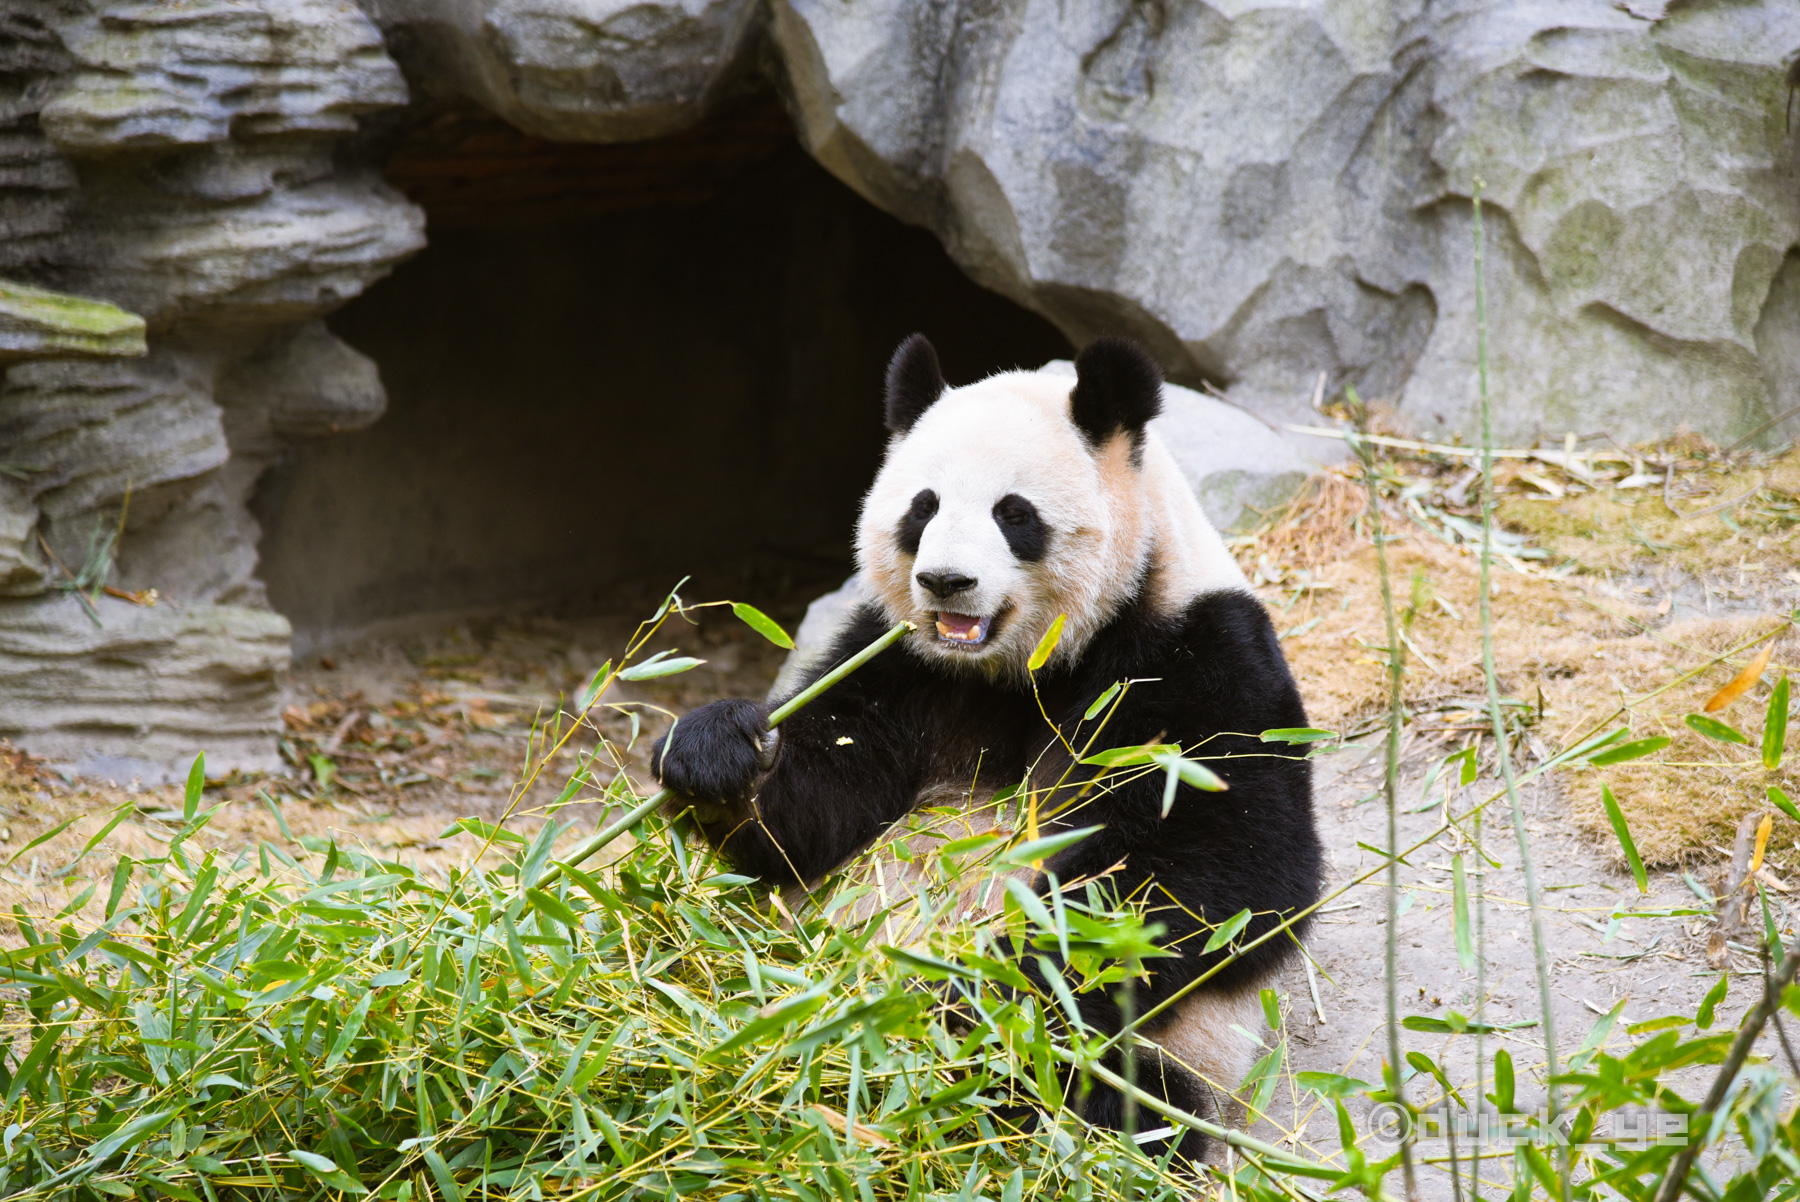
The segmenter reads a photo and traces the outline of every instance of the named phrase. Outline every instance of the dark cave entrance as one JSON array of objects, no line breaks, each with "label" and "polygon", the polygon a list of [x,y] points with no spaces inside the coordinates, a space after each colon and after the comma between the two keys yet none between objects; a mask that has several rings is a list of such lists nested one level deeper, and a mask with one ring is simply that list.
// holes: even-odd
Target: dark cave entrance
[{"label": "dark cave entrance", "polygon": [[487,117],[446,113],[404,135],[389,160],[389,177],[427,209],[429,247],[329,320],[335,333],[378,362],[390,404],[373,427],[300,445],[264,478],[253,508],[263,527],[260,569],[274,607],[291,618],[302,651],[399,619],[505,607],[572,612],[626,604],[691,574],[690,594],[786,602],[843,580],[857,503],[880,459],[880,378],[890,351],[914,329],[932,338],[953,384],[1072,353],[1051,324],[966,279],[930,233],[898,223],[834,179],[802,151],[778,105],[763,100],[676,137],[625,145],[550,144],[526,137]]}]

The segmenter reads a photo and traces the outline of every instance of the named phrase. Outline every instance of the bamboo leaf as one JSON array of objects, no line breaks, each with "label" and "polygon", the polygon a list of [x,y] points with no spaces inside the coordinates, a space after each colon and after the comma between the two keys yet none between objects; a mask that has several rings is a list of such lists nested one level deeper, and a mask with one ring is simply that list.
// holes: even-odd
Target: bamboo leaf
[{"label": "bamboo leaf", "polygon": [[1049,858],[1058,852],[1083,840],[1101,829],[1099,824],[1019,843],[997,857],[998,862],[1017,865],[1028,865]]},{"label": "bamboo leaf", "polygon": [[1080,760],[1082,764],[1109,768],[1135,766],[1152,763],[1157,752],[1179,751],[1179,748],[1158,743],[1116,747],[1095,753]]},{"label": "bamboo leaf", "polygon": [[1122,686],[1118,683],[1114,683],[1099,695],[1084,713],[1083,721],[1090,721],[1095,718],[1120,691]]},{"label": "bamboo leaf", "polygon": [[184,796],[184,823],[191,824],[194,820],[205,785],[204,752],[196,755],[187,779]]},{"label": "bamboo leaf", "polygon": [[1301,728],[1275,728],[1262,731],[1259,737],[1263,743],[1280,742],[1291,744],[1308,744],[1340,737],[1336,732],[1317,728],[1303,727]]},{"label": "bamboo leaf", "polygon": [[743,602],[735,602],[732,606],[733,613],[742,621],[775,645],[785,650],[793,650],[796,645],[793,639],[779,624],[755,607]]},{"label": "bamboo leaf", "polygon": [[1647,893],[1647,876],[1645,868],[1622,811],[1607,785],[1603,783],[1601,797],[1606,814],[1624,853],[1640,894]]},{"label": "bamboo leaf", "polygon": [[85,816],[78,814],[36,837],[22,847],[6,861],[8,867],[26,853],[38,847],[54,838]]},{"label": "bamboo leaf", "polygon": [[534,887],[526,889],[525,896],[532,907],[544,915],[567,928],[575,928],[579,922],[579,918],[571,908],[559,898],[540,889]]},{"label": "bamboo leaf", "polygon": [[689,657],[670,657],[672,652],[662,651],[639,663],[619,670],[617,674],[619,679],[635,682],[669,676],[690,670],[707,661]]},{"label": "bamboo leaf", "polygon": [[1203,954],[1214,952],[1227,944],[1248,925],[1252,917],[1252,911],[1246,908],[1240,911],[1215,930],[1203,948]]},{"label": "bamboo leaf", "polygon": [[1769,802],[1791,819],[1800,822],[1800,810],[1781,788],[1774,786],[1768,786],[1766,792]]},{"label": "bamboo leaf", "polygon": [[1700,714],[1687,714],[1683,720],[1689,727],[1706,737],[1718,741],[1731,744],[1748,745],[1749,741],[1742,733],[1722,721]]},{"label": "bamboo leaf", "polygon": [[1695,1026],[1701,1030],[1707,1030],[1713,1025],[1716,1008],[1727,997],[1729,986],[1729,973],[1721,973],[1720,978],[1704,997],[1695,1017]]},{"label": "bamboo leaf", "polygon": [[1763,766],[1770,771],[1778,770],[1783,758],[1787,729],[1789,702],[1789,681],[1785,672],[1772,691],[1766,712],[1761,751]]},{"label": "bamboo leaf", "polygon": [[1453,857],[1453,921],[1455,944],[1460,964],[1464,971],[1472,971],[1475,966],[1475,951],[1471,926],[1467,885],[1467,875],[1464,857],[1460,854]]},{"label": "bamboo leaf", "polygon": [[1671,739],[1666,736],[1656,736],[1609,747],[1590,756],[1588,762],[1595,766],[1606,766],[1638,759],[1653,754],[1669,745]]},{"label": "bamboo leaf", "polygon": [[1706,713],[1711,714],[1727,707],[1748,691],[1757,683],[1770,660],[1773,648],[1773,640],[1764,644],[1761,650],[1747,666],[1707,701],[1703,708]]},{"label": "bamboo leaf", "polygon": [[1037,643],[1028,660],[1028,670],[1034,672],[1042,668],[1053,654],[1060,641],[1067,614],[1059,613]]}]

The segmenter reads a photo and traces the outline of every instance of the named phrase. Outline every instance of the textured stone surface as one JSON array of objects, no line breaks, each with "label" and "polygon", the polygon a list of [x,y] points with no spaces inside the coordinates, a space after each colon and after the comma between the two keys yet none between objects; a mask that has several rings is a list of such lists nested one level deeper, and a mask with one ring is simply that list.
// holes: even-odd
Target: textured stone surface
[{"label": "textured stone surface", "polygon": [[0,735],[38,753],[119,779],[161,780],[179,772],[200,749],[207,752],[209,766],[279,767],[270,733],[279,722],[279,670],[286,666],[289,629],[284,618],[265,609],[208,605],[143,607],[104,596],[94,603],[98,621],[78,598],[55,591],[41,597],[0,606]]},{"label": "textured stone surface", "polygon": [[567,141],[624,141],[654,137],[693,124],[729,86],[749,41],[755,0],[476,0],[362,0],[414,74],[440,93],[472,100],[530,134]]},{"label": "textured stone surface", "polygon": [[1800,352],[1791,333],[1759,330],[1775,273],[1800,234],[1795,142],[1783,128],[1783,58],[1800,46],[1800,7],[1787,0],[1627,8],[1603,0],[1313,2],[1188,5],[1139,0],[1077,5],[1028,0],[976,14],[891,1],[775,0],[774,27],[806,141],[823,162],[878,203],[938,231],[960,261],[983,282],[1048,314],[1075,338],[1117,327],[1147,340],[1179,379],[1213,378],[1258,412],[1301,414],[1316,374],[1399,403],[1403,418],[1428,433],[1470,428],[1474,324],[1469,201],[1478,178],[1486,183],[1495,376],[1507,438],[1606,429],[1621,440],[1652,436],[1685,422],[1727,442],[1792,401],[1775,395]]},{"label": "textured stone surface", "polygon": [[[289,625],[265,604],[255,573],[258,529],[246,506],[257,479],[290,439],[367,424],[385,403],[373,367],[316,322],[423,245],[423,215],[367,167],[339,157],[360,116],[406,103],[407,87],[370,19],[342,0],[184,0],[180,3],[0,0],[0,267],[21,279],[123,307],[80,306],[14,290],[0,295],[0,480],[0,598],[0,676],[7,678],[0,733],[42,753],[94,763],[109,756],[142,769],[174,768],[203,746],[219,765],[270,765],[278,715],[275,674],[286,661]],[[94,615],[67,591],[74,579],[160,594],[154,609],[100,597]],[[47,333],[42,318],[58,305],[82,330]]]},{"label": "textured stone surface", "polygon": [[336,0],[185,0],[102,5],[90,18],[64,24],[61,38],[75,65],[55,97],[41,109],[41,126],[64,153],[101,154],[128,148],[164,148],[303,134],[354,133],[356,115],[407,101],[405,86],[373,25]]}]

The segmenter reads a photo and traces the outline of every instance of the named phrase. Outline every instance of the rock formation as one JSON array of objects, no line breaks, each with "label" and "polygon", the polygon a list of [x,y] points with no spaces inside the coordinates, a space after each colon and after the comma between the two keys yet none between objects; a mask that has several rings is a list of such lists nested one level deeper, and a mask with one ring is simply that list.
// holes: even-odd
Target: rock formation
[{"label": "rock formation", "polygon": [[[201,732],[221,759],[269,763],[287,627],[262,599],[248,496],[283,446],[377,420],[385,403],[376,369],[317,320],[423,245],[422,212],[381,179],[381,122],[449,106],[479,106],[543,140],[612,141],[661,137],[716,114],[760,76],[780,88],[804,146],[875,205],[934,232],[970,277],[1052,320],[1077,344],[1102,331],[1127,331],[1151,346],[1176,382],[1222,388],[1229,400],[1191,442],[1217,518],[1294,470],[1294,454],[1255,425],[1308,418],[1310,398],[1353,385],[1433,437],[1470,432],[1475,332],[1470,200],[1484,197],[1495,390],[1505,439],[1603,433],[1624,442],[1688,426],[1722,442],[1793,437],[1800,420],[1774,421],[1800,399],[1800,135],[1786,125],[1784,66],[1800,45],[1800,7],[1791,0],[1292,0],[1251,5],[1162,0],[921,4],[906,0],[307,0],[0,0],[0,278],[0,451],[0,734],[71,759],[126,755],[165,765]],[[1227,421],[1250,439],[1234,461],[1217,461]]]},{"label": "rock formation", "polygon": [[162,775],[204,746],[215,765],[272,766],[289,625],[264,604],[255,576],[257,531],[245,501],[282,440],[363,424],[379,416],[383,399],[373,366],[315,321],[423,245],[421,214],[367,166],[343,166],[333,154],[361,115],[407,102],[407,88],[373,24],[358,10],[329,0],[204,0],[95,4],[9,0],[0,10],[0,93],[7,136],[0,143],[0,272],[61,291],[0,286],[0,462],[0,680],[0,733],[40,752],[124,777]]}]

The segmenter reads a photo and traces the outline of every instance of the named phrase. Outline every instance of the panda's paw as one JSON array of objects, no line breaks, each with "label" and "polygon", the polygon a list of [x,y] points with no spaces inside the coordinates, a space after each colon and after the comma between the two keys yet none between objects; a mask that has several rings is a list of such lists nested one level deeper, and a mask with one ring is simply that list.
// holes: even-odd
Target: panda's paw
[{"label": "panda's paw", "polygon": [[747,699],[714,701],[683,716],[653,751],[652,770],[663,786],[684,797],[731,806],[746,803],[760,774],[768,768],[774,740],[766,722],[763,706]]}]

